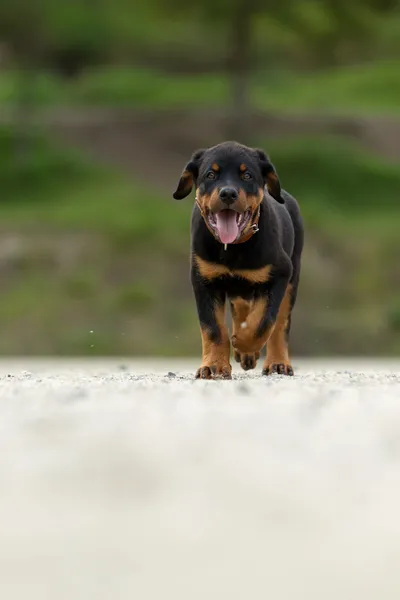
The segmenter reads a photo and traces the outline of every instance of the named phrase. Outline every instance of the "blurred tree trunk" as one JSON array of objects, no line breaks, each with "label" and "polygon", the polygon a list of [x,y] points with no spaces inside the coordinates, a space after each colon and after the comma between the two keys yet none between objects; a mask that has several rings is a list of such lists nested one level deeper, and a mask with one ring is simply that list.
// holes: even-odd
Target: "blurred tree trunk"
[{"label": "blurred tree trunk", "polygon": [[250,1],[236,0],[234,6],[230,24],[228,70],[230,86],[230,112],[228,117],[227,132],[228,137],[246,143],[250,137],[249,128],[251,112],[250,85],[252,70],[252,19],[253,13]]}]

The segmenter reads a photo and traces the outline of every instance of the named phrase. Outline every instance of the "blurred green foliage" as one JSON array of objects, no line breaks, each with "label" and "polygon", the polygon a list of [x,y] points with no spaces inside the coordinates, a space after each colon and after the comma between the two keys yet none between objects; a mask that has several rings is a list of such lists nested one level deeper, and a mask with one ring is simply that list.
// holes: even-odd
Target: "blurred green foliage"
[{"label": "blurred green foliage", "polygon": [[[0,208],[2,222],[6,223],[16,218],[31,222],[36,219],[43,224],[88,229],[109,233],[127,233],[134,241],[142,238],[152,243],[156,240],[173,239],[187,232],[188,220],[191,209],[186,202],[172,207],[161,194],[143,183],[135,183],[115,171],[100,168],[75,151],[64,149],[59,144],[51,143],[45,137],[36,135],[17,135],[12,127],[2,127],[0,131],[0,182],[3,192]],[[364,224],[377,217],[377,209],[384,214],[389,224],[400,213],[397,193],[400,188],[400,172],[397,165],[391,165],[370,155],[361,148],[340,139],[304,138],[281,141],[254,137],[254,145],[268,148],[275,164],[279,165],[280,178],[286,190],[294,190],[301,199],[302,210],[307,220],[314,220],[319,228],[329,227],[335,217],[344,220],[355,217]],[[18,151],[21,144],[25,151]]]},{"label": "blurred green foliage", "polygon": [[[88,70],[84,77],[67,80],[47,72],[39,72],[31,84],[30,94],[32,104],[38,108],[57,106],[61,107],[104,106],[142,108],[209,107],[226,105],[229,98],[229,84],[227,76],[223,73],[177,74],[152,69],[119,67],[109,68],[102,67]],[[319,73],[298,74],[285,71],[274,71],[268,75],[262,72],[253,74],[251,85],[251,97],[254,107],[271,110],[313,112],[317,110],[322,113],[361,112],[368,114],[386,112],[396,115],[400,112],[400,60],[393,60],[374,63],[360,67],[346,66]],[[13,71],[0,74],[0,101],[5,107],[20,103],[24,92],[18,76]]]},{"label": "blurred green foliage", "polygon": [[[293,332],[293,351],[299,354],[392,354],[400,352],[398,287],[399,156],[390,145],[393,163],[336,134],[274,136],[249,128],[248,116],[255,110],[281,116],[296,113],[310,116],[342,113],[359,124],[360,115],[398,119],[400,104],[400,8],[398,0],[226,0],[188,4],[180,0],[149,0],[145,4],[122,0],[72,0],[59,4],[51,0],[0,2],[0,171],[1,201],[0,280],[2,285],[0,354],[198,354],[199,346],[198,326],[188,275],[190,201],[175,205],[161,175],[156,187],[130,160],[128,174],[103,163],[116,164],[114,146],[103,148],[101,165],[88,158],[79,142],[74,150],[33,123],[37,114],[52,116],[53,109],[80,116],[80,109],[102,108],[131,110],[137,116],[155,114],[161,129],[175,109],[232,116],[227,133],[267,149],[277,167],[283,186],[300,199],[307,232],[302,281]],[[168,153],[186,156],[195,135],[189,129],[175,132],[170,145],[154,138],[148,161],[155,165]]]},{"label": "blurred green foliage", "polygon": [[[197,321],[188,278],[189,222],[192,202],[176,203],[140,182],[135,183],[110,169],[101,169],[77,153],[65,150],[41,137],[31,136],[24,156],[14,151],[20,141],[11,128],[1,128],[0,133],[0,180],[3,191],[0,214],[3,231],[13,231],[17,225],[24,244],[7,258],[8,270],[3,278],[0,323],[4,332],[0,353],[36,352],[70,354],[167,354],[196,353],[198,349]],[[302,291],[309,344],[299,341],[299,352],[345,352],[394,352],[396,348],[397,311],[391,296],[391,282],[379,282],[383,253],[397,242],[399,209],[396,199],[400,184],[400,173],[398,169],[370,156],[361,149],[342,141],[314,138],[268,143],[283,184],[300,198],[307,229],[309,247],[313,243],[336,262],[331,272],[312,273],[312,265],[306,266]],[[361,347],[362,336],[376,336],[376,315],[382,320],[378,334],[386,327],[383,346]],[[357,319],[352,318],[353,306],[362,305]],[[267,146],[265,139],[254,139],[256,145]],[[359,263],[356,278],[349,266]],[[381,306],[388,306],[386,320]],[[395,263],[392,254],[386,266]],[[86,242],[80,247],[79,234]],[[71,264],[66,257],[71,252]]]},{"label": "blurred green foliage", "polygon": [[[250,21],[250,37],[257,55],[274,55],[274,59],[287,62],[288,58],[307,59],[315,65],[319,62],[324,66],[343,62],[342,55],[357,57],[361,55],[377,56],[392,53],[399,48],[399,8],[397,0],[352,0],[304,0],[300,3],[295,0],[250,0],[222,0],[217,4],[208,0],[191,4],[178,0],[149,0],[145,3],[133,3],[129,0],[71,0],[67,3],[57,4],[51,0],[16,0],[0,4],[0,35],[11,47],[16,60],[39,64],[57,64],[57,56],[77,56],[79,51],[83,62],[123,62],[136,56],[140,61],[152,56],[178,57],[180,50],[185,49],[186,59],[197,50],[223,64],[231,48],[226,43],[239,15],[244,31],[246,19]],[[214,41],[212,50],[206,46]]]}]

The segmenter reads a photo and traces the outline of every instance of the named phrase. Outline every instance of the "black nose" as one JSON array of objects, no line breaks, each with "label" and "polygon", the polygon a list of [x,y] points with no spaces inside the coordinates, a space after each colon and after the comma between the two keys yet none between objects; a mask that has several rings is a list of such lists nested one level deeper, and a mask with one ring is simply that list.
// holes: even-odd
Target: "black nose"
[{"label": "black nose", "polygon": [[220,190],[220,192],[219,196],[221,201],[228,205],[230,205],[234,203],[238,198],[238,192],[233,188],[229,187],[225,187]]}]

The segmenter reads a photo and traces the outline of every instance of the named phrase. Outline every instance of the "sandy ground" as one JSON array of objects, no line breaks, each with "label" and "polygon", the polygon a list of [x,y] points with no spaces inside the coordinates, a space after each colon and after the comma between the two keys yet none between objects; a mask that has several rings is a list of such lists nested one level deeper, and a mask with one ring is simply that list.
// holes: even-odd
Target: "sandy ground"
[{"label": "sandy ground", "polygon": [[196,366],[188,363],[124,362],[116,360],[99,362],[0,362],[0,597],[5,600],[162,600],[268,600],[397,600],[400,596],[400,364],[347,361],[340,363],[299,362],[295,378],[276,376],[266,379],[256,374],[237,375],[232,382],[194,382],[191,375]]}]

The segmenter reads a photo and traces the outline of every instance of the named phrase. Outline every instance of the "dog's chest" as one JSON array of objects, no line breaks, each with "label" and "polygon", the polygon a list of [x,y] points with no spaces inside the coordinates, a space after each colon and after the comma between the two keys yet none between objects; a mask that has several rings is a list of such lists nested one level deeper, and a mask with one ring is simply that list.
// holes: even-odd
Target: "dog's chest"
[{"label": "dog's chest", "polygon": [[255,251],[251,251],[250,245],[244,244],[233,245],[228,245],[226,249],[220,244],[217,250],[202,256],[210,262],[213,262],[230,271],[233,272],[245,269],[257,270],[264,266],[271,261],[265,261],[266,257],[261,255],[265,253]]},{"label": "dog's chest", "polygon": [[248,266],[243,267],[240,262],[233,262],[227,261],[221,262],[217,262],[206,260],[196,255],[195,259],[199,273],[205,279],[209,281],[218,281],[222,284],[228,284],[244,280],[249,284],[264,284],[269,281],[272,269],[272,265],[268,264],[252,268]]}]

